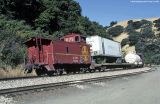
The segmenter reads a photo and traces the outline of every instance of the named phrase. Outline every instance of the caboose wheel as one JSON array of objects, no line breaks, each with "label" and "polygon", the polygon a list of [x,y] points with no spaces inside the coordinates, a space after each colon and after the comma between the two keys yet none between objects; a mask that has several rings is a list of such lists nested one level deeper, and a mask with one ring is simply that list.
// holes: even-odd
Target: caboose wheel
[{"label": "caboose wheel", "polygon": [[61,71],[60,70],[59,75],[62,75],[63,73],[63,71]]},{"label": "caboose wheel", "polygon": [[42,71],[38,69],[35,70],[35,71],[37,75],[37,76],[41,76],[42,75]]},{"label": "caboose wheel", "polygon": [[94,73],[96,71],[94,69],[90,69],[89,71],[90,73]]},{"label": "caboose wheel", "polygon": [[102,72],[105,72],[105,69],[103,69]]},{"label": "caboose wheel", "polygon": [[82,71],[85,73],[87,73],[87,70]]},{"label": "caboose wheel", "polygon": [[63,70],[59,69],[61,70],[58,70],[56,71],[56,75],[62,75],[63,74]]},{"label": "caboose wheel", "polygon": [[101,72],[101,69],[99,67],[98,71]]},{"label": "caboose wheel", "polygon": [[70,71],[68,70],[66,70],[66,74],[70,74]]},{"label": "caboose wheel", "polygon": [[47,74],[49,76],[53,76],[54,75],[54,71],[48,71]]}]

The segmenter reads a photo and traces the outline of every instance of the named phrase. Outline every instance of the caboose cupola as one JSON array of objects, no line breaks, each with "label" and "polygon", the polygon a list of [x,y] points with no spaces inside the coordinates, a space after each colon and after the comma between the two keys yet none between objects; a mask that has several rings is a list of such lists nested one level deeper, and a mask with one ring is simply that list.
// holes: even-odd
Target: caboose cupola
[{"label": "caboose cupola", "polygon": [[86,42],[86,37],[79,34],[71,33],[69,34],[68,34],[62,37],[61,40],[65,41],[66,42]]}]

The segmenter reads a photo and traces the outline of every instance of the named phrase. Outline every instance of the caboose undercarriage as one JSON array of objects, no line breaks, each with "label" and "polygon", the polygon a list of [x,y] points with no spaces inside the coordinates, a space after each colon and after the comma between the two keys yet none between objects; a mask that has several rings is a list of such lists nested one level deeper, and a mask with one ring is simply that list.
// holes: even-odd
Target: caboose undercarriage
[{"label": "caboose undercarriage", "polygon": [[29,73],[31,73],[34,69],[36,73],[38,76],[44,75],[46,74],[50,76],[55,75],[62,75],[64,73],[68,74],[70,73],[74,73],[87,72],[87,71],[91,72],[94,70],[90,69],[90,64],[56,64],[52,65],[36,64],[31,64],[33,65],[28,65],[26,68],[26,72]]},{"label": "caboose undercarriage", "polygon": [[61,75],[65,73],[67,74],[76,73],[94,72],[97,71],[105,71],[107,69],[120,68],[124,69],[133,68],[140,68],[144,66],[142,65],[138,65],[126,63],[105,63],[101,64],[57,64],[51,65],[37,64],[28,65],[26,68],[27,72],[30,73],[34,70],[35,70],[36,74],[39,76],[44,75],[46,74],[50,76],[57,75]]}]

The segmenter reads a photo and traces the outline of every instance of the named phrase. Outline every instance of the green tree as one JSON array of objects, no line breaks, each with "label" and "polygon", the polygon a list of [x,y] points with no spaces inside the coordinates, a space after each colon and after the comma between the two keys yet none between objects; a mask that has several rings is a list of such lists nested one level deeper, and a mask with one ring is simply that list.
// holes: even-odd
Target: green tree
[{"label": "green tree", "polygon": [[17,65],[21,63],[23,63],[23,58],[25,54],[25,50],[22,44],[23,43],[23,39],[20,39],[22,38],[16,35],[12,32],[6,31],[0,31],[1,35],[0,36],[1,46],[0,44],[1,48],[0,51],[1,56],[0,54],[0,60],[5,64],[12,66],[12,67]]},{"label": "green tree", "polygon": [[45,31],[49,31],[50,34],[53,34],[54,32],[61,31],[65,34],[65,33],[72,32],[77,32],[78,28],[78,22],[79,18],[81,15],[81,10],[80,5],[76,2],[72,0],[60,0],[62,1],[56,0],[52,1],[48,0],[44,0],[43,3],[46,9],[42,12],[40,13],[39,17],[35,20],[36,26],[37,27],[39,27]]},{"label": "green tree", "polygon": [[131,46],[136,44],[140,39],[141,34],[139,32],[133,31],[134,32],[130,32],[129,35],[129,45],[131,45]]},{"label": "green tree", "polygon": [[93,21],[93,22],[86,18],[81,15],[81,8],[79,4],[76,1],[72,0],[26,0],[2,0],[4,1],[0,1],[0,7],[1,9],[0,14],[3,14],[8,17],[12,19],[24,20],[27,24],[31,25],[33,29],[40,28],[38,29],[44,31],[42,32],[47,32],[54,37],[58,35],[57,34],[61,33],[63,37],[64,34],[73,33],[88,34],[93,35],[93,32],[97,32],[94,34],[105,36],[105,32],[106,34],[104,27]]},{"label": "green tree", "polygon": [[16,35],[24,38],[25,39],[35,36],[43,36],[41,37],[47,36],[47,34],[42,32],[42,31],[38,29],[34,30],[33,30],[31,26],[26,24],[25,21],[21,21],[9,19],[9,18],[3,15],[0,15],[0,29],[2,30],[9,31],[16,34]]},{"label": "green tree", "polygon": [[132,24],[128,24],[126,28],[125,27],[125,32],[133,32],[134,30],[134,28]]},{"label": "green tree", "polygon": [[134,28],[134,29],[138,29],[141,28],[142,24],[141,25],[141,21],[136,21],[132,23],[132,24]]},{"label": "green tree", "polygon": [[151,28],[153,24],[152,22],[144,19],[140,21],[142,25],[141,28],[147,28],[145,27]]},{"label": "green tree", "polygon": [[128,26],[126,27],[126,31],[129,32],[134,29],[138,29],[147,27],[151,27],[152,26],[152,22],[151,22],[147,20],[143,19],[144,20],[138,21],[133,22],[133,20],[129,20],[128,22]]},{"label": "green tree", "polygon": [[110,23],[110,27],[111,27],[116,24],[117,24],[117,21],[113,21]]},{"label": "green tree", "polygon": [[146,43],[141,41],[140,40],[137,44],[136,42],[135,48],[136,46],[136,52],[141,53],[145,54],[144,55],[145,63],[148,64],[159,64],[159,58],[160,44],[158,41]]},{"label": "green tree", "polygon": [[4,62],[8,65],[15,66],[21,63],[20,59],[23,59],[23,55],[25,49],[22,42],[31,37],[38,37],[57,38],[61,37],[66,34],[71,33],[79,33],[87,36],[90,35],[99,35],[105,37],[110,37],[106,32],[105,28],[97,22],[91,21],[88,18],[81,15],[81,7],[76,1],[72,0],[21,0],[1,0],[0,3],[0,34],[1,34],[0,38],[1,42],[0,46],[4,48],[0,48],[0,62]]},{"label": "green tree", "polygon": [[109,28],[108,31],[109,34],[114,37],[120,35],[124,30],[123,26],[117,25],[117,26]]},{"label": "green tree", "polygon": [[141,31],[141,37],[144,38],[153,38],[154,36],[154,32],[153,32],[151,27],[144,27],[146,28],[142,28]]},{"label": "green tree", "polygon": [[13,19],[25,20],[27,23],[33,25],[34,23],[34,21],[44,9],[42,3],[42,1],[40,0],[1,0],[0,3],[1,4],[0,7],[0,13],[9,16],[7,17],[11,17]]},{"label": "green tree", "polygon": [[23,43],[26,39],[35,36],[39,36],[41,35],[43,37],[47,36],[46,34],[37,29],[38,30],[32,30],[32,28],[28,25],[26,25],[24,21],[22,21],[12,20],[2,15],[0,15],[0,42],[1,40],[0,49],[0,61],[2,64],[0,65],[6,65],[14,67],[15,66],[23,63],[23,59],[26,51]]},{"label": "green tree", "polygon": [[135,48],[137,53],[143,53],[146,45],[146,43],[140,39],[139,40],[135,45]]},{"label": "green tree", "polygon": [[160,28],[160,18],[152,22],[156,23],[155,24],[154,26],[158,28]]},{"label": "green tree", "polygon": [[130,39],[126,38],[122,40],[121,45],[122,47],[128,44],[129,44],[129,40]]},{"label": "green tree", "polygon": [[129,24],[133,24],[133,20],[129,20],[127,23],[129,26]]},{"label": "green tree", "polygon": [[151,62],[157,65],[159,65],[160,63],[160,54],[156,54],[152,56],[151,57]]}]

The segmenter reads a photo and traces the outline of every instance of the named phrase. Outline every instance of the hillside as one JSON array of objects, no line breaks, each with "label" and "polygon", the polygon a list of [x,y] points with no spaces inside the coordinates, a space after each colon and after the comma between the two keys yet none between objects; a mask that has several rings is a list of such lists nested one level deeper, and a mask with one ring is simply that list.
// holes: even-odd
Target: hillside
[{"label": "hillside", "polygon": [[[82,15],[82,10],[78,2],[71,0],[24,0],[7,0],[6,2],[0,1],[0,40],[1,42],[0,47],[0,68],[5,69],[9,66],[9,67],[13,68],[23,64],[26,59],[27,61],[26,54],[26,48],[23,43],[26,40],[31,37],[43,37],[53,39],[57,39],[69,33],[77,33],[85,35],[85,36],[98,35],[102,37],[113,39],[122,43],[124,53],[130,51],[134,51],[144,54],[146,61],[144,62],[149,63],[160,64],[160,19],[156,18],[143,20],[135,20],[123,21],[108,27],[108,26],[104,27],[98,23],[89,19],[89,18]],[[107,28],[107,33],[106,31]]]},{"label": "hillside", "polygon": [[146,58],[146,62],[149,63],[151,63],[155,61],[156,59],[156,62],[159,62],[160,58],[159,49],[160,51],[160,19],[158,18],[149,18],[147,19],[135,19],[123,21],[119,22],[115,24],[111,27],[107,28],[107,33],[112,36],[113,40],[120,42],[121,42],[122,48],[123,53],[126,54],[129,52],[132,52],[143,53]]},{"label": "hillside", "polygon": [[[126,32],[124,32],[119,35],[115,37],[113,37],[113,40],[120,42],[124,39],[128,37],[128,33]],[[125,29],[128,25],[128,20],[124,21],[119,22],[112,27],[114,27],[118,25],[120,25],[124,27]],[[157,20],[159,18],[149,18],[144,20],[151,21],[153,24],[153,21]],[[136,21],[140,21],[143,19],[133,19],[134,23]],[[152,28],[153,28],[155,32],[157,32],[155,29],[157,28],[153,25]],[[135,31],[139,31],[141,30],[137,30]]]},{"label": "hillside", "polygon": [[89,18],[88,17],[84,17],[81,13],[82,10],[78,2],[77,2],[73,0],[23,0],[8,0],[4,2],[3,0],[0,0],[0,42],[1,40],[0,49],[0,68],[4,69],[8,66],[11,66],[12,68],[16,67],[16,66],[24,63],[24,59],[26,59],[26,50],[24,44],[22,43],[28,39],[28,38],[33,37],[43,37],[53,39],[57,39],[69,33],[77,33],[85,35],[95,35],[93,34],[99,35],[104,37],[106,36],[106,32],[103,26],[96,22],[89,20]]}]

